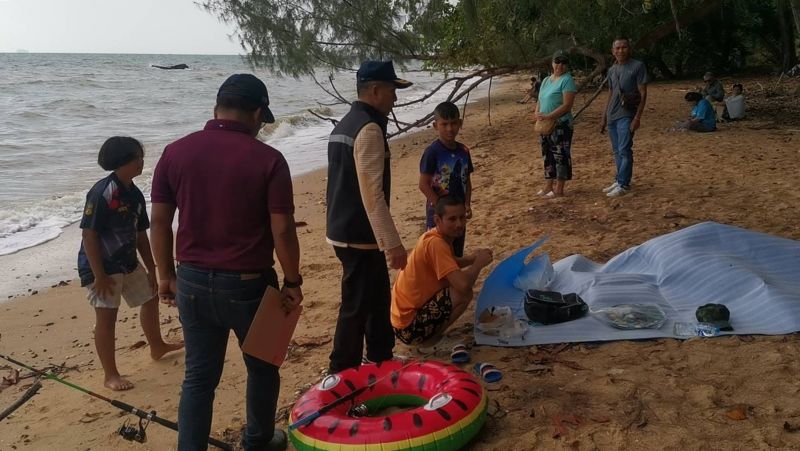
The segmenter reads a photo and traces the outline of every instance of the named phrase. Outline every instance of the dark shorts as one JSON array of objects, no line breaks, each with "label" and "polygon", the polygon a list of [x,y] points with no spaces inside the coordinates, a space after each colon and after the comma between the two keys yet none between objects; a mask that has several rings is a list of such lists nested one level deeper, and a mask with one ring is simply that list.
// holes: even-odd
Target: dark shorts
[{"label": "dark shorts", "polygon": [[715,130],[706,126],[706,125],[701,122],[695,122],[689,121],[688,126],[689,129],[693,131],[700,132],[711,132]]},{"label": "dark shorts", "polygon": [[571,144],[573,136],[573,130],[569,125],[559,124],[550,135],[543,135],[540,137],[541,143],[542,155],[544,162],[544,167],[545,179],[572,180],[571,148]]},{"label": "dark shorts", "polygon": [[432,337],[438,333],[448,321],[452,314],[452,301],[449,293],[449,289],[445,288],[432,296],[417,312],[412,322],[406,327],[402,329],[394,328],[395,336],[406,345],[410,345],[422,342]]}]

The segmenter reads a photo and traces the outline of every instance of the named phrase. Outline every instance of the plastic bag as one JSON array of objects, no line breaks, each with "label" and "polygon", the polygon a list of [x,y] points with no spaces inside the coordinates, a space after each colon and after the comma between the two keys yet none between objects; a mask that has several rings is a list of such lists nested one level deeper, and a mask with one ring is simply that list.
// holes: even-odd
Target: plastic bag
[{"label": "plastic bag", "polygon": [[507,306],[497,307],[493,306],[483,310],[480,314],[476,326],[478,330],[487,335],[499,335],[501,331],[513,327],[514,318],[511,308]]},{"label": "plastic bag", "polygon": [[543,289],[549,284],[552,279],[554,274],[554,270],[547,253],[541,253],[530,260],[522,269],[513,282],[514,287],[523,291],[538,289]]},{"label": "plastic bag", "polygon": [[666,314],[658,305],[652,304],[621,304],[611,307],[592,311],[592,315],[599,320],[615,328],[628,330],[633,329],[643,329],[647,328],[658,329],[662,327],[666,320]]}]

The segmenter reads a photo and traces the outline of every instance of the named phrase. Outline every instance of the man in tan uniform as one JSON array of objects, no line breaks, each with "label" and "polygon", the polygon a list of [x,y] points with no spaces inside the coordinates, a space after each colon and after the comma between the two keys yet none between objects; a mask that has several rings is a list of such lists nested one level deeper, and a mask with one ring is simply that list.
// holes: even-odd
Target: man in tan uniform
[{"label": "man in tan uniform", "polygon": [[390,61],[364,61],[357,73],[358,99],[330,135],[328,149],[327,222],[326,236],[343,266],[342,298],[329,367],[331,374],[360,365],[362,361],[364,340],[366,339],[366,358],[377,363],[393,357],[394,335],[390,320],[391,295],[387,263],[396,270],[405,267],[407,255],[389,210],[391,176],[389,147],[386,139],[388,116],[396,100],[395,90],[410,87],[410,82],[398,78]]}]

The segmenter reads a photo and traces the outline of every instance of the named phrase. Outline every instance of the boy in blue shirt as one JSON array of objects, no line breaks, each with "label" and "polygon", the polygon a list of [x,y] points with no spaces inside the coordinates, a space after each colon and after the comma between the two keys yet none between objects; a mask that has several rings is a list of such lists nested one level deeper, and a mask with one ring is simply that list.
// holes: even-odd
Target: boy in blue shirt
[{"label": "boy in blue shirt", "polygon": [[692,109],[690,118],[686,125],[689,130],[700,132],[710,132],[716,130],[716,115],[711,104],[701,93],[695,92],[688,92],[685,96],[685,100],[694,105]]},{"label": "boy in blue shirt", "polygon": [[[131,307],[141,306],[140,320],[153,359],[158,360],[165,354],[183,347],[182,343],[168,344],[163,341],[160,330],[155,267],[146,230],[149,226],[144,196],[132,180],[143,172],[144,156],[142,145],[136,139],[128,137],[111,137],[103,144],[98,155],[98,163],[102,168],[113,172],[93,186],[88,193],[81,223],[82,241],[78,256],[78,270],[82,286],[88,287],[87,298],[96,311],[96,324],[94,334],[95,346],[104,371],[104,385],[111,390],[127,390],[133,388],[133,384],[121,376],[117,369],[115,359],[115,325],[121,298]],[[137,249],[146,269],[138,262]]]},{"label": "boy in blue shirt", "polygon": [[[467,220],[472,217],[471,204],[472,189],[470,175],[474,170],[468,147],[456,140],[462,124],[458,107],[451,102],[441,102],[434,110],[434,117],[433,128],[437,131],[438,138],[425,149],[420,162],[420,174],[419,187],[426,198],[426,229],[430,230],[436,226],[434,220],[434,208],[439,198],[448,195],[461,199],[465,204]],[[456,257],[463,257],[465,238],[463,234],[453,242],[454,253]]]}]

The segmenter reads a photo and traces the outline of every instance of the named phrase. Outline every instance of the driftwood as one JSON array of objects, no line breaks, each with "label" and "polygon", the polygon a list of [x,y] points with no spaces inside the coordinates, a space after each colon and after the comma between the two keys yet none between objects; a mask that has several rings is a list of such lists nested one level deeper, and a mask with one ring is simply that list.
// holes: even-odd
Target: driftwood
[{"label": "driftwood", "polygon": [[42,384],[38,378],[31,387],[29,387],[23,395],[9,407],[1,412],[0,413],[0,422],[20,407],[37,393],[42,386]]}]

